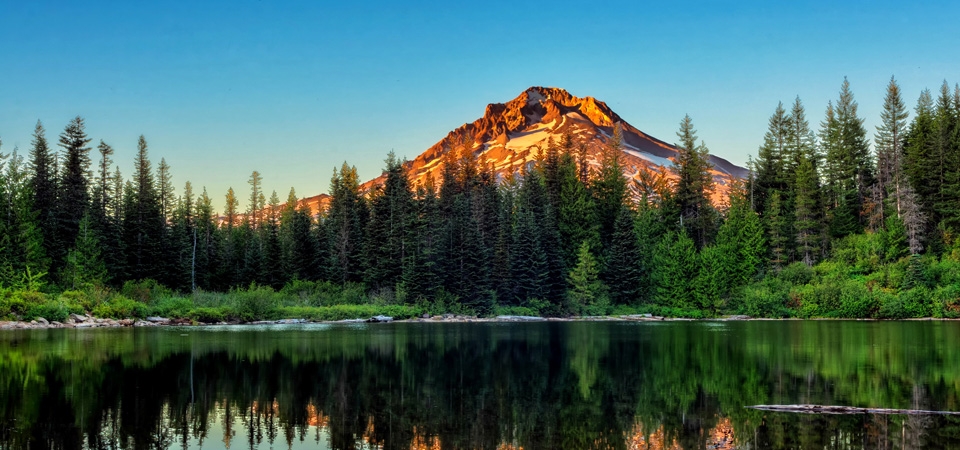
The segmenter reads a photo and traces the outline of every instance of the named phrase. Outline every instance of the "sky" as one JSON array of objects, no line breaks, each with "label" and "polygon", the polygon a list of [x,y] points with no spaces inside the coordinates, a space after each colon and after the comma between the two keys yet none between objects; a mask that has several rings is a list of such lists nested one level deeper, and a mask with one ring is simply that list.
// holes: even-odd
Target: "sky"
[{"label": "sky", "polygon": [[459,126],[481,117],[487,104],[509,101],[531,86],[561,87],[576,96],[601,99],[630,124],[659,139],[675,143],[680,120],[688,113],[710,152],[741,165],[755,154],[778,101],[788,105],[799,95],[812,126],[818,128],[828,101],[837,99],[844,77],[848,77],[871,139],[877,125],[887,83],[894,75],[911,110],[924,87],[936,93],[942,82],[960,83],[960,33],[955,28],[960,2],[817,1],[593,2],[450,2],[327,1],[293,2],[236,1],[178,2],[19,2],[0,0],[0,152],[28,154],[36,121],[41,120],[52,145],[72,117],[83,116],[93,149],[101,139],[115,148],[114,162],[125,176],[132,174],[138,136],[145,135],[154,168],[163,157],[170,166],[178,194],[189,179],[197,194],[205,187],[219,210],[230,186],[245,200],[251,171],[260,171],[266,192],[276,191],[283,201],[292,186],[301,198],[327,191],[334,168],[347,161],[365,181],[380,174],[388,151],[412,159]]}]

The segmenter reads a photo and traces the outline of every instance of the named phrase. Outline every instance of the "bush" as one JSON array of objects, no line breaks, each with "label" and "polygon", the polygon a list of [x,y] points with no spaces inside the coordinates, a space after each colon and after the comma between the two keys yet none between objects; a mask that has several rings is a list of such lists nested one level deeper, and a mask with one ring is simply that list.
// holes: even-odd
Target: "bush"
[{"label": "bush", "polygon": [[271,287],[267,286],[259,286],[252,284],[247,290],[235,290],[230,293],[233,298],[234,310],[240,320],[246,321],[269,320],[276,318],[278,308],[280,307],[279,297]]},{"label": "bush", "polygon": [[188,318],[191,310],[195,307],[190,298],[182,297],[168,297],[157,301],[156,305],[150,309],[150,315],[172,318]]},{"label": "bush", "polygon": [[217,308],[211,307],[201,307],[192,309],[188,314],[188,316],[191,320],[204,323],[215,323],[224,322],[228,316],[232,315],[228,309],[224,307]]},{"label": "bush", "polygon": [[56,301],[50,301],[39,304],[32,304],[23,315],[23,320],[34,320],[41,317],[49,321],[65,322],[70,314],[83,314],[83,309],[79,305],[71,304],[58,300]]},{"label": "bush", "polygon": [[840,304],[837,312],[839,317],[848,318],[869,318],[874,316],[879,309],[880,305],[877,298],[867,289],[865,285],[855,280],[850,280],[842,285],[840,291]]},{"label": "bush", "polygon": [[877,316],[878,318],[889,319],[902,319],[926,316],[928,308],[925,304],[931,295],[928,289],[924,287],[920,287],[902,292],[899,295],[889,294],[881,296],[881,304]]},{"label": "bush", "polygon": [[539,311],[533,308],[524,306],[499,306],[495,307],[494,314],[496,316],[539,316]]},{"label": "bush", "polygon": [[808,284],[813,280],[815,273],[813,269],[802,262],[795,262],[782,269],[778,275],[778,278],[792,285],[796,286]]},{"label": "bush", "polygon": [[172,291],[154,280],[150,279],[144,279],[136,281],[126,281],[121,290],[121,295],[129,299],[135,300],[145,304],[151,304],[155,301],[163,297],[168,297],[173,295]]},{"label": "bush", "polygon": [[121,319],[130,318],[143,318],[147,316],[148,310],[147,306],[140,302],[128,298],[121,295],[115,295],[106,302],[94,308],[92,315],[96,317],[105,318]]},{"label": "bush", "polygon": [[320,321],[334,321],[356,319],[364,319],[379,315],[389,316],[397,320],[407,319],[417,317],[423,314],[423,310],[417,307],[404,305],[386,305],[382,306],[372,305],[335,305],[323,307],[283,307],[279,309],[279,317],[290,318],[297,318]]},{"label": "bush", "polygon": [[773,317],[777,318],[788,317],[792,314],[786,305],[789,299],[790,287],[789,283],[780,279],[768,278],[760,282],[747,285],[741,289],[738,297],[734,299],[733,304],[736,305],[735,312],[755,317]]}]

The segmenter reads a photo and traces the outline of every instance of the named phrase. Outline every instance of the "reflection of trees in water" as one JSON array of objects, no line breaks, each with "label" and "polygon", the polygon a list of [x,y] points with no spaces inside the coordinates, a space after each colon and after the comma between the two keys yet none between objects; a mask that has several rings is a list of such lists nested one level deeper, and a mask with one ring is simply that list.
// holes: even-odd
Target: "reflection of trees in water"
[{"label": "reflection of trees in water", "polygon": [[91,448],[174,448],[218,440],[233,448],[275,446],[302,441],[328,442],[332,448],[354,448],[359,445],[388,449],[431,448],[537,449],[542,448],[918,448],[948,448],[959,440],[943,430],[960,429],[953,417],[813,416],[768,413],[742,408],[750,404],[803,402],[905,407],[960,403],[954,386],[943,381],[960,363],[957,350],[911,363],[924,366],[923,374],[875,369],[874,356],[894,367],[909,367],[893,347],[876,356],[858,349],[859,342],[885,339],[862,326],[813,349],[793,344],[810,329],[795,323],[738,325],[718,330],[699,323],[646,327],[623,324],[581,323],[504,327],[399,327],[390,334],[372,332],[276,334],[238,333],[229,340],[184,340],[175,334],[142,334],[100,342],[94,333],[81,345],[44,338],[0,350],[0,448],[77,448],[81,439]]}]

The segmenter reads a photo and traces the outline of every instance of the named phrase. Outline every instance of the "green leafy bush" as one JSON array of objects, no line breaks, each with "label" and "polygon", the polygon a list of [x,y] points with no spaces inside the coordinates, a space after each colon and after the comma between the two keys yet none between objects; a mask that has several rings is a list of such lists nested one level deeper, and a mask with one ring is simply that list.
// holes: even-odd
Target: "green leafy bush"
[{"label": "green leafy bush", "polygon": [[76,304],[72,304],[59,300],[55,300],[31,305],[23,315],[23,320],[34,320],[41,317],[49,321],[65,322],[70,314],[83,314],[83,308]]},{"label": "green leafy bush", "polygon": [[135,300],[145,304],[151,304],[156,300],[164,297],[168,297],[173,294],[171,290],[152,279],[145,279],[136,281],[126,281],[123,286],[120,293],[126,298]]},{"label": "green leafy bush", "polygon": [[751,284],[743,287],[734,302],[736,312],[754,317],[789,317],[791,313],[787,306],[790,290],[790,283],[777,278],[768,278],[760,282]]},{"label": "green leafy bush", "polygon": [[194,307],[192,300],[186,297],[168,297],[159,300],[150,310],[150,315],[172,318],[189,318],[189,313]]},{"label": "green leafy bush", "polygon": [[92,313],[95,317],[119,319],[130,318],[143,318],[147,316],[148,311],[148,307],[144,304],[121,295],[115,295],[105,302],[95,307]]},{"label": "green leafy bush", "polygon": [[232,314],[228,308],[222,307],[217,308],[213,307],[199,307],[191,310],[188,314],[188,318],[196,322],[209,323],[217,323],[226,321]]},{"label": "green leafy bush", "polygon": [[867,289],[865,285],[855,280],[851,280],[842,284],[840,291],[840,303],[837,313],[837,317],[850,318],[869,318],[874,316],[879,309],[880,305],[877,298]]},{"label": "green leafy bush", "polygon": [[795,262],[782,269],[778,275],[778,278],[794,286],[807,284],[811,282],[815,275],[813,268],[809,267],[805,264],[801,262]]},{"label": "green leafy bush", "polygon": [[240,319],[244,321],[269,320],[277,318],[277,313],[280,306],[280,297],[270,286],[258,286],[254,284],[247,289],[243,290],[234,290],[230,292],[233,302],[234,310]]}]

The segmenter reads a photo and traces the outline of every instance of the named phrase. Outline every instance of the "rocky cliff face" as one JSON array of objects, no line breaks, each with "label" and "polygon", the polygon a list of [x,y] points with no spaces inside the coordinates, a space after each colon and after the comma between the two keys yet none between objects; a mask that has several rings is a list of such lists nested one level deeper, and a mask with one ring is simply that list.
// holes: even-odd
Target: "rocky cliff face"
[{"label": "rocky cliff face", "polygon": [[[466,141],[474,143],[473,150],[481,163],[488,164],[501,175],[516,171],[535,160],[540,148],[546,148],[549,141],[559,142],[563,134],[568,134],[577,144],[582,143],[588,147],[587,159],[593,167],[598,167],[602,152],[612,136],[614,125],[620,122],[624,140],[624,176],[635,179],[651,174],[666,174],[667,179],[675,177],[669,169],[677,155],[676,147],[646,134],[626,122],[603,102],[590,97],[577,97],[560,88],[531,87],[509,102],[489,104],[481,118],[461,126],[406,164],[409,176],[414,184],[423,183],[430,175],[435,182],[440,180],[441,156]],[[713,165],[712,173],[716,184],[713,200],[718,202],[725,198],[732,179],[746,177],[747,170],[712,154],[708,159]],[[325,195],[302,199],[313,208],[323,208]],[[369,189],[382,182],[382,176],[364,183],[363,189]]]}]

